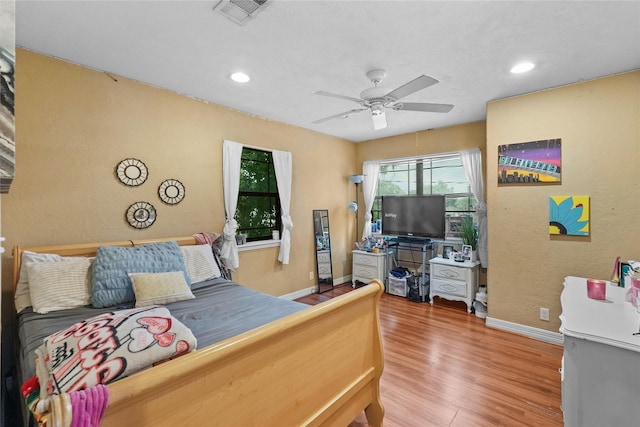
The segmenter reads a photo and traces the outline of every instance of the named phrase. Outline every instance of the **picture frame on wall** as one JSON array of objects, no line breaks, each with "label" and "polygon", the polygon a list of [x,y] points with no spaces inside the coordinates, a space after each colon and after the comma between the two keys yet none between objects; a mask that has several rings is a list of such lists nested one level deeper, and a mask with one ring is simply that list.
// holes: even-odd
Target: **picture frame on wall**
[{"label": "picture frame on wall", "polygon": [[550,184],[560,184],[562,168],[561,149],[561,138],[555,138],[542,140],[507,144],[498,146],[498,185],[527,185]]}]

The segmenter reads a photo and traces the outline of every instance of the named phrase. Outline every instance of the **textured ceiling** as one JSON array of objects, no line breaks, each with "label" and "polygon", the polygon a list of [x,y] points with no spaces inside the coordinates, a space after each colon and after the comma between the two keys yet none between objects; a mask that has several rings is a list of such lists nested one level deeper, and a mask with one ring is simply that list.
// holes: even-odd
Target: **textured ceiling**
[{"label": "textured ceiling", "polygon": [[[488,101],[640,68],[640,1],[491,1],[296,1],[270,0],[267,7],[243,27],[211,10],[218,1],[16,1],[16,42],[18,46],[252,114],[354,141],[361,141],[485,119]],[[445,114],[387,110],[388,127],[374,132],[368,111],[314,125],[312,121],[358,107],[355,102],[312,94],[316,91],[326,91],[356,97],[371,84],[365,72],[380,67],[388,73],[381,85],[391,90],[425,73],[441,82],[406,97],[402,101],[455,104],[452,111]],[[508,69],[521,59],[536,62],[536,68],[527,74],[511,75]],[[253,79],[245,85],[229,81],[230,73],[242,69]]]}]

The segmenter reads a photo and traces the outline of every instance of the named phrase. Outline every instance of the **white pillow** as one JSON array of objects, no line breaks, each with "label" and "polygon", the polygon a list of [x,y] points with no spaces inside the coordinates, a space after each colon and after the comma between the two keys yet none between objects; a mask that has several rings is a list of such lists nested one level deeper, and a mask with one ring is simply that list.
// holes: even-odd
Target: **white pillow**
[{"label": "white pillow", "polygon": [[128,275],[132,282],[136,300],[135,307],[144,307],[152,305],[160,305],[183,300],[194,299],[195,297],[192,293],[184,277],[184,272],[178,272],[152,273],[129,273]]},{"label": "white pillow", "polygon": [[30,298],[35,312],[44,314],[49,312],[84,306],[91,304],[92,293],[91,286],[91,268],[92,260],[88,258],[79,258],[62,262],[30,262],[25,265],[28,276]]},{"label": "white pillow", "polygon": [[183,255],[186,269],[192,283],[196,283],[215,278],[220,277],[221,273],[213,255],[212,248],[206,244],[201,245],[183,246],[180,247]]},{"label": "white pillow", "polygon": [[22,255],[21,265],[21,269],[18,282],[16,286],[16,291],[14,296],[14,300],[16,308],[16,313],[19,313],[26,308],[32,306],[30,295],[28,276],[26,266],[27,263],[57,262],[64,261],[70,261],[80,259],[84,259],[84,257],[65,257],[55,254],[39,253],[28,251],[24,251]]}]

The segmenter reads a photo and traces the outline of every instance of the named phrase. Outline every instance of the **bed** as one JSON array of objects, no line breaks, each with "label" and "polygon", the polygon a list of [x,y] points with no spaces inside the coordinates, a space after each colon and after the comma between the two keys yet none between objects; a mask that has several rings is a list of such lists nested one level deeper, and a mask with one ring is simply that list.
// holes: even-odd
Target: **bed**
[{"label": "bed", "polygon": [[[368,285],[315,306],[308,306],[259,293],[224,279],[214,279],[210,282],[192,286],[196,299],[166,304],[168,310],[194,331],[198,338],[198,349],[175,359],[109,384],[109,403],[101,425],[105,427],[128,425],[144,426],[211,425],[246,426],[347,425],[364,410],[369,424],[376,427],[382,424],[384,410],[380,400],[379,383],[383,368],[383,356],[377,306],[384,286],[375,281]],[[53,254],[67,257],[94,256],[100,246],[133,247],[171,240],[182,246],[196,245],[195,238],[182,238],[142,240],[41,247],[14,247],[14,283],[18,282],[23,251]],[[19,317],[23,376],[28,375],[33,368],[29,363],[29,353],[38,341],[29,331],[29,325],[39,316],[45,316],[49,329],[38,333],[44,334],[74,320],[59,311],[41,315],[25,310]],[[204,328],[189,319],[189,312],[198,311],[197,302],[209,298],[219,301],[215,309],[226,322],[209,319],[205,322],[216,327]],[[241,327],[233,316],[248,307],[259,307],[263,312],[240,316],[254,318]],[[73,316],[88,316],[93,308],[80,308]],[[276,314],[269,312],[270,300],[280,305]]]}]

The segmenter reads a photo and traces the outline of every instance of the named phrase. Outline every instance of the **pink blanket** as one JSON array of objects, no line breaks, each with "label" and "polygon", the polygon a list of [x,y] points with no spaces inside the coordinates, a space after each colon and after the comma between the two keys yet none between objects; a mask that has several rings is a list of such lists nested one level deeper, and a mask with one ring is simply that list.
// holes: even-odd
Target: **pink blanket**
[{"label": "pink blanket", "polygon": [[151,366],[157,362],[169,359],[193,350],[196,346],[196,339],[188,328],[172,316],[166,308],[161,306],[152,306],[133,309],[116,311],[103,314],[75,324],[46,338],[43,345],[36,350],[38,357],[36,364],[36,371],[41,387],[40,399],[44,399],[49,395],[82,390],[100,384],[106,384]]}]

